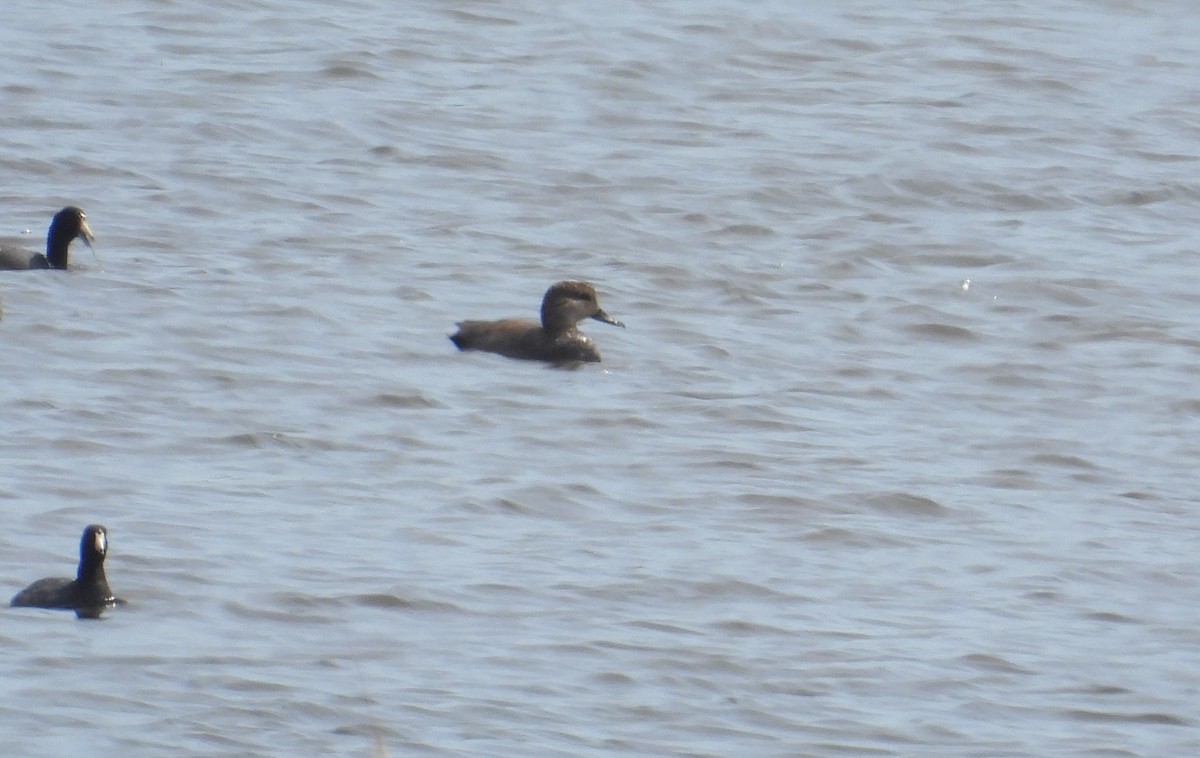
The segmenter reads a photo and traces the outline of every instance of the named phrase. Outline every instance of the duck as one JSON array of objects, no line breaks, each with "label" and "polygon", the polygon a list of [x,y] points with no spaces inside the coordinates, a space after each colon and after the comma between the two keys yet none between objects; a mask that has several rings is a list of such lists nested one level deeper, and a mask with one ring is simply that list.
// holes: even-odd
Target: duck
[{"label": "duck", "polygon": [[600,362],[601,354],[592,339],[578,330],[576,323],[587,318],[624,328],[625,324],[611,317],[600,307],[595,289],[590,283],[582,281],[560,281],[549,287],[542,300],[540,322],[517,318],[491,321],[471,320],[457,322],[458,331],[449,337],[460,351],[485,351],[516,359],[543,361],[559,365]]},{"label": "duck", "polygon": [[103,611],[124,602],[114,597],[106,578],[104,563],[108,547],[108,534],[105,526],[93,524],[84,529],[80,542],[80,561],[75,579],[57,578],[44,578],[29,585],[12,598],[10,607],[30,607],[74,610],[78,618],[98,619]]},{"label": "duck", "polygon": [[55,214],[48,229],[45,254],[31,252],[19,247],[0,245],[0,270],[66,269],[68,265],[68,249],[71,242],[77,238],[81,240],[90,248],[94,240],[94,236],[87,222],[86,212],[75,206],[67,206]]}]

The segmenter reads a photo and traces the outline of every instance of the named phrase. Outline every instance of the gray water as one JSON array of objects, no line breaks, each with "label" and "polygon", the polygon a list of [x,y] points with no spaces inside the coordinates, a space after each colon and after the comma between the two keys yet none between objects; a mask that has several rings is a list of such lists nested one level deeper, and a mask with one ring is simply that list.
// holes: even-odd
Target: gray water
[{"label": "gray water", "polygon": [[[77,244],[72,272],[1,273],[0,584],[10,595],[40,576],[71,574],[84,524],[110,528],[109,581],[130,604],[90,623],[56,611],[6,608],[0,616],[0,753],[16,756],[411,756],[1188,756],[1200,754],[1200,517],[1194,471],[1200,451],[1200,299],[1195,281],[1200,18],[1187,2],[840,3],[625,2],[590,4],[135,0],[65,7],[15,0],[0,13],[0,232],[39,247],[51,213],[70,202],[88,211],[99,260]],[[589,279],[625,330],[587,322],[605,361],[570,372],[456,349],[446,338],[457,319],[534,315],[545,287],[563,278]]]}]

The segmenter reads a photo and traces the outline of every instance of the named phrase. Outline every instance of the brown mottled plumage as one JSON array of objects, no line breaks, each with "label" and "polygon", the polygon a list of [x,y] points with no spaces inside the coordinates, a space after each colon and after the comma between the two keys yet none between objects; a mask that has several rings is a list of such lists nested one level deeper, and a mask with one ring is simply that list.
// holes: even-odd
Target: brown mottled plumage
[{"label": "brown mottled plumage", "polygon": [[460,350],[478,350],[497,353],[511,358],[546,361],[558,364],[601,361],[600,353],[591,339],[578,330],[576,323],[586,317],[624,328],[624,324],[610,317],[599,305],[596,292],[590,283],[578,281],[562,281],[551,286],[545,294],[541,308],[541,323],[523,319],[508,319],[496,321],[464,321],[457,324],[459,332],[449,337]]}]

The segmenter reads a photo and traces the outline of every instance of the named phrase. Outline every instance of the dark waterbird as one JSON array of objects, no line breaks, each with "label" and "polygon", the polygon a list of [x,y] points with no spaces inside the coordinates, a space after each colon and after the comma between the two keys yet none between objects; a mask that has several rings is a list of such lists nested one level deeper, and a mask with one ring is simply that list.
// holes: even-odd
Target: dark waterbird
[{"label": "dark waterbird", "polygon": [[577,321],[589,318],[624,328],[623,323],[612,318],[600,307],[595,290],[590,283],[579,281],[561,281],[551,286],[544,295],[541,308],[541,322],[524,319],[509,319],[493,321],[471,320],[457,323],[458,332],[449,337],[460,350],[477,350],[491,352],[512,358],[545,361],[557,364],[601,361],[601,356],[593,341],[577,329]]},{"label": "dark waterbird", "polygon": [[18,246],[0,245],[0,270],[58,269],[66,269],[68,265],[68,249],[71,242],[77,238],[81,240],[90,248],[94,239],[92,232],[87,223],[87,217],[83,210],[74,206],[68,206],[59,211],[53,218],[48,229],[45,254],[31,252]]},{"label": "dark waterbird", "polygon": [[12,599],[10,606],[74,610],[79,618],[96,619],[105,610],[123,602],[113,596],[105,576],[104,563],[108,546],[107,529],[100,525],[88,525],[83,532],[80,543],[80,561],[75,579],[49,578],[38,580],[21,591]]}]

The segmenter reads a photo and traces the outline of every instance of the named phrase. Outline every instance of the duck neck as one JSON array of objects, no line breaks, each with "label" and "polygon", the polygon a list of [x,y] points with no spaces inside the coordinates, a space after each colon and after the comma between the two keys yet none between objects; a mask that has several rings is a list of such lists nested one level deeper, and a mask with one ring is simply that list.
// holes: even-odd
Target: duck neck
[{"label": "duck neck", "polygon": [[68,250],[70,243],[73,238],[56,227],[50,230],[47,237],[46,257],[49,267],[56,269],[66,269],[68,265]]},{"label": "duck neck", "polygon": [[541,323],[543,331],[552,337],[557,337],[572,332],[575,328],[574,319],[561,308],[547,307],[543,306],[541,314]]},{"label": "duck neck", "polygon": [[106,578],[104,566],[104,558],[91,553],[85,553],[81,558],[77,573],[77,580],[81,582],[106,582]]}]

